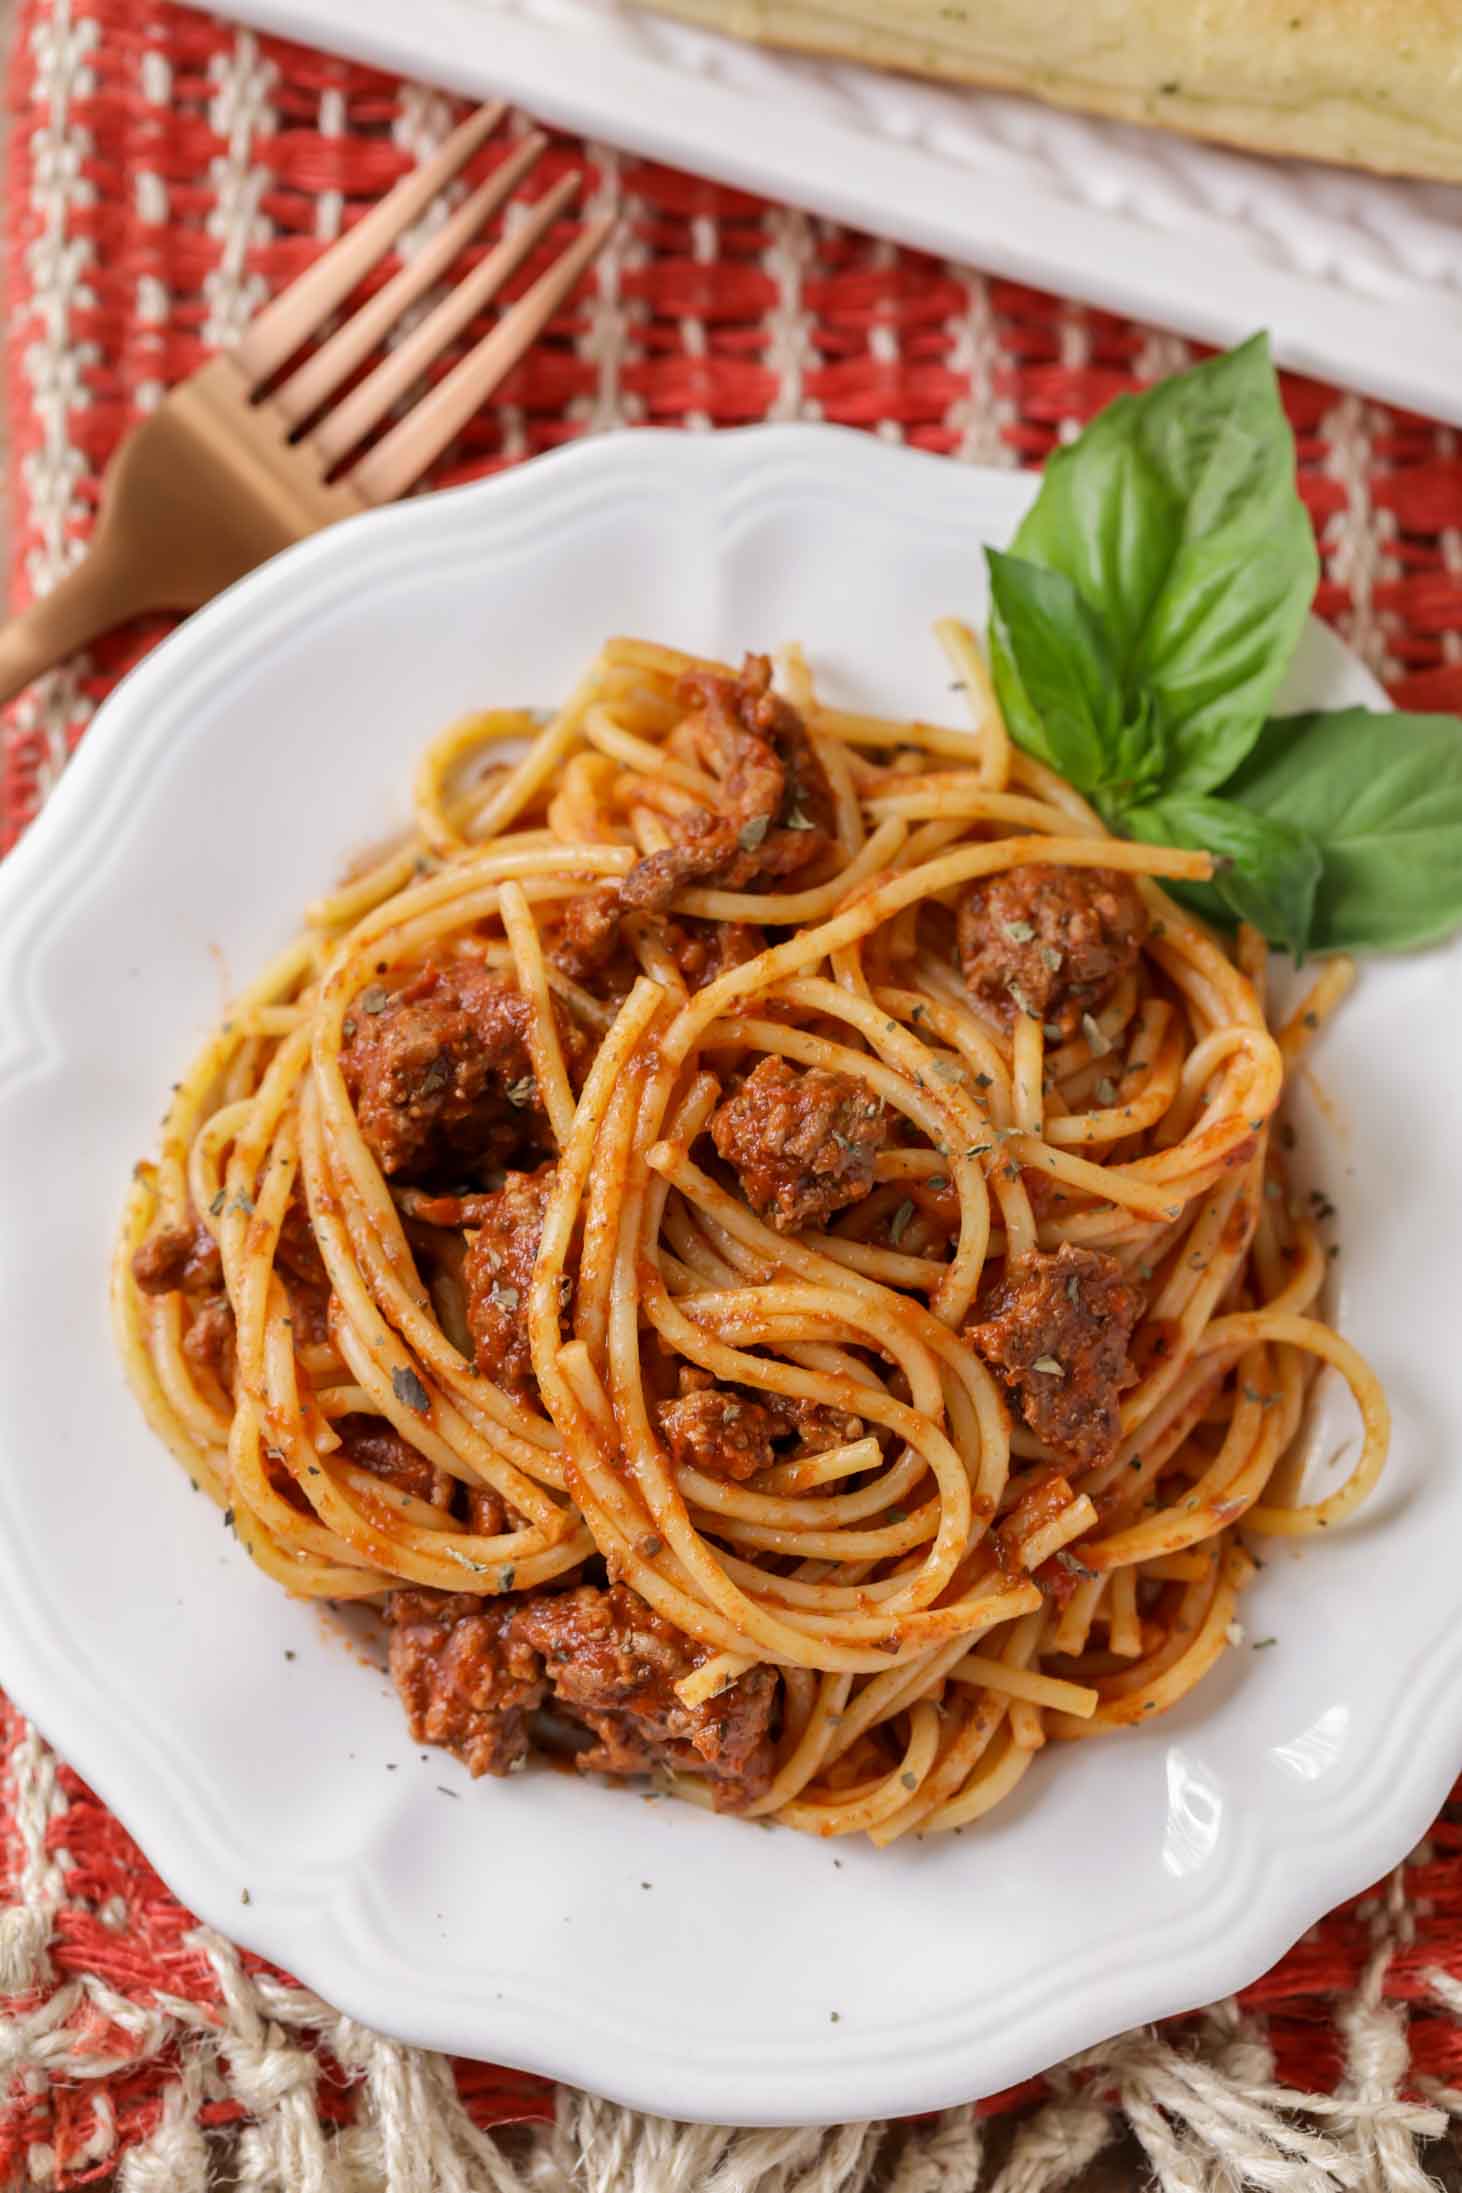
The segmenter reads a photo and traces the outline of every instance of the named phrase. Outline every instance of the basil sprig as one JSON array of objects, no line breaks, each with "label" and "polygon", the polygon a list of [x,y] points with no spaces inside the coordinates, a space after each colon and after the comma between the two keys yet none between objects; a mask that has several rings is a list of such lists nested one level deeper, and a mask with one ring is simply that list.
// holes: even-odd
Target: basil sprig
[{"label": "basil sprig", "polygon": [[1437,940],[1462,922],[1462,722],[1355,709],[1270,719],[1319,575],[1312,530],[1295,486],[1295,453],[1264,335],[1146,392],[1118,399],[1047,465],[1040,492],[1007,554],[987,550],[992,600],[989,638],[992,673],[1012,738],[1088,795],[1111,827],[1134,838],[1207,849],[1220,864],[1214,882],[1183,893],[1212,918],[1244,918],[1290,952],[1401,948]]}]

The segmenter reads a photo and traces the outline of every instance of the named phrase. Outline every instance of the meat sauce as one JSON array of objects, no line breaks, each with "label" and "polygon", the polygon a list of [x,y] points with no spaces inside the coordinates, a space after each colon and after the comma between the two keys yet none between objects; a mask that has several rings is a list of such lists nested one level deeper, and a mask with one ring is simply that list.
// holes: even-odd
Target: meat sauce
[{"label": "meat sauce", "polygon": [[832,1215],[866,1197],[874,1183],[876,1159],[888,1136],[883,1101],[845,1074],[820,1067],[798,1068],[775,1056],[763,1058],[736,1094],[722,1103],[711,1120],[711,1135],[719,1155],[737,1171],[748,1204],[778,1232],[789,1233],[824,1225]]},{"label": "meat sauce", "polygon": [[[221,1254],[212,1233],[194,1213],[185,1224],[159,1228],[140,1245],[132,1257],[132,1275],[141,1293],[156,1296],[180,1292],[188,1311],[182,1346],[187,1359],[212,1373],[226,1389],[232,1387],[236,1357],[236,1332],[234,1314],[225,1289]],[[276,1264],[290,1297],[290,1313],[297,1343],[315,1343],[326,1338],[329,1283],[303,1199],[297,1188],[285,1209],[276,1246]]]},{"label": "meat sauce", "polygon": [[[474,1775],[511,1773],[527,1761],[542,1710],[579,1732],[578,1766],[622,1777],[661,1768],[704,1778],[719,1809],[744,1808],[770,1785],[780,1690],[774,1669],[756,1666],[708,1701],[688,1707],[674,1686],[709,1656],[625,1584],[560,1583],[491,1600],[404,1587],[387,1598],[391,1671],[415,1736],[460,1755]],[[513,984],[475,958],[462,956],[374,982],[357,999],[345,1024],[342,1068],[363,1136],[413,1225],[451,1235],[477,1371],[511,1392],[532,1388],[526,1308],[555,1171],[549,1127],[528,1044],[533,1007]],[[716,807],[670,818],[671,847],[640,860],[622,885],[591,889],[565,906],[551,956],[570,979],[611,996],[634,979],[631,916],[660,916],[689,881],[751,890],[813,871],[832,843],[833,793],[797,712],[772,693],[766,660],[749,657],[738,679],[698,676],[685,684],[700,758],[719,786]],[[1129,1346],[1143,1303],[1111,1256],[1066,1246],[1017,1260],[964,1330],[1040,1440],[1083,1467],[1109,1459],[1119,1439],[1119,1396],[1135,1377]],[[1136,887],[1114,871],[1031,866],[972,885],[957,909],[957,947],[968,988],[1007,1023],[1026,1009],[1064,1039],[1104,1004],[1137,962],[1147,918]],[[781,1234],[819,1228],[869,1195],[890,1129],[882,1100],[849,1075],[768,1055],[719,1103],[708,1132],[752,1209]],[[716,1381],[689,1365],[667,1366],[651,1411],[673,1466],[735,1482],[862,1435],[857,1416]],[[392,1490],[450,1512],[473,1533],[499,1537],[522,1521],[491,1487],[458,1484],[383,1420],[360,1412],[338,1419],[339,1458]],[[159,1231],[136,1252],[133,1273],[145,1293],[180,1292],[188,1306],[187,1351],[226,1380],[232,1376],[233,1326],[216,1243],[198,1220]],[[767,949],[760,927],[676,917],[659,932],[690,991]],[[330,1284],[301,1199],[292,1199],[275,1256],[305,1340],[324,1335]],[[559,1034],[576,1081],[590,1040],[565,1019]],[[1047,1497],[1070,1498],[1066,1480],[1053,1478]]]},{"label": "meat sauce", "polygon": [[132,1274],[141,1292],[155,1296],[177,1291],[200,1298],[223,1288],[222,1258],[213,1236],[196,1217],[186,1224],[159,1229],[139,1246],[132,1259]]},{"label": "meat sauce", "polygon": [[190,1361],[213,1374],[225,1387],[231,1385],[235,1360],[235,1321],[224,1287],[221,1254],[212,1234],[194,1215],[186,1223],[160,1228],[138,1247],[131,1260],[132,1276],[141,1293],[156,1297],[176,1292],[183,1296],[189,1312],[181,1346]]},{"label": "meat sauce", "polygon": [[507,1774],[525,1765],[530,1747],[528,1715],[546,1697],[548,1685],[540,1655],[531,1644],[513,1636],[516,1603],[406,1589],[392,1594],[386,1610],[391,1629],[388,1664],[416,1740],[439,1745],[463,1759],[473,1776]]},{"label": "meat sauce", "polygon": [[[374,983],[359,995],[346,1022],[341,1068],[365,1140],[387,1177],[420,1181],[467,1166],[495,1168],[542,1155],[550,1145],[548,1125],[527,1042],[534,1007],[513,985],[472,957],[429,962],[393,987]],[[560,1018],[559,1034],[570,1069],[580,1060],[585,1043],[574,1024]]]},{"label": "meat sauce", "polygon": [[1002,1381],[1029,1428],[1048,1445],[1088,1467],[1105,1462],[1115,1454],[1120,1435],[1119,1395],[1137,1378],[1128,1354],[1132,1333],[1143,1308],[1143,1295],[1128,1283],[1117,1260],[1104,1252],[1064,1244],[1054,1253],[1034,1251],[1013,1264],[982,1306],[980,1318],[964,1328],[964,1337]]},{"label": "meat sauce", "polygon": [[386,1419],[363,1413],[352,1413],[337,1420],[334,1428],[341,1440],[338,1458],[377,1477],[385,1485],[434,1506],[445,1508],[452,1502],[453,1480],[413,1447]]},{"label": "meat sauce", "polygon": [[1133,880],[1114,870],[1029,864],[976,881],[961,900],[957,916],[958,950],[967,987],[1009,1027],[1018,1011],[1028,1012],[1047,1026],[1055,1040],[1067,1041],[1079,1031],[1084,1015],[1097,1013],[1136,965],[1148,927],[1147,910]]},{"label": "meat sauce", "polygon": [[745,1480],[771,1465],[775,1457],[773,1441],[777,1428],[776,1420],[764,1405],[723,1387],[712,1386],[660,1404],[656,1413],[659,1429],[675,1465],[735,1481]]},{"label": "meat sauce", "polygon": [[626,878],[622,896],[626,908],[659,913],[689,883],[708,883],[739,891],[779,882],[815,867],[833,843],[834,804],[831,789],[797,710],[771,690],[771,665],[765,656],[748,655],[736,680],[698,672],[682,680],[681,701],[699,711],[693,726],[694,741],[705,767],[716,776],[720,793],[715,806],[669,817],[670,846],[641,859]]},{"label": "meat sauce", "polygon": [[[625,915],[636,910],[625,903],[618,885],[590,891],[566,904],[550,957],[559,970],[595,995],[608,1000],[624,997],[639,970],[624,929]],[[658,933],[688,990],[695,992],[728,970],[747,963],[768,947],[763,930],[753,923],[722,923],[686,916],[679,919],[658,921]]]},{"label": "meat sauce", "polygon": [[596,987],[606,972],[616,967],[617,978],[609,987],[617,991],[627,990],[633,978],[633,968],[624,949],[622,934],[623,909],[618,886],[609,886],[583,892],[565,903],[552,958],[561,971],[582,985]]},{"label": "meat sauce", "polygon": [[714,923],[687,917],[664,925],[667,946],[688,989],[694,993],[727,972],[754,959],[769,946],[763,929],[752,923]]},{"label": "meat sauce", "polygon": [[397,1591],[388,1604],[391,1670],[417,1740],[440,1744],[463,1758],[474,1775],[511,1773],[526,1761],[532,1738],[529,1714],[544,1703],[592,1739],[577,1755],[580,1768],[626,1777],[661,1768],[705,1777],[718,1809],[737,1810],[761,1794],[770,1782],[773,1759],[772,1724],[779,1686],[771,1668],[755,1668],[702,1705],[685,1706],[673,1685],[705,1660],[708,1649],[678,1632],[626,1586],[583,1586],[568,1590],[545,1590],[491,1602],[418,1591]]},{"label": "meat sauce", "polygon": [[481,1375],[518,1392],[532,1383],[532,1361],[527,1319],[528,1297],[542,1232],[545,1209],[556,1175],[556,1167],[548,1162],[531,1173],[509,1172],[501,1189],[475,1200],[472,1216],[478,1230],[469,1239],[464,1268],[468,1325],[474,1341],[476,1365]]}]

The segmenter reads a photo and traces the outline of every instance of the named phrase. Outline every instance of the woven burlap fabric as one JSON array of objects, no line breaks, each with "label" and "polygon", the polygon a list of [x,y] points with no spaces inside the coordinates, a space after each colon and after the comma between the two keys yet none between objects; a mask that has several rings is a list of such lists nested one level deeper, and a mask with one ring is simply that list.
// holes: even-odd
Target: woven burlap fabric
[{"label": "woven burlap fabric", "polygon": [[[1027,2193],[1156,2175],[1166,2188],[1417,2189],[1449,2163],[1445,2129],[1462,2111],[1462,1826],[1445,1816],[1407,1867],[1322,1925],[1240,2000],[1100,2048],[1018,2092],[924,2125],[763,2134],[676,2127],[481,2065],[448,2064],[359,2029],[292,1981],[195,1925],[107,1812],[17,1712],[2,1709],[0,1743],[0,2188],[114,2181],[130,2193],[188,2193],[216,2182],[291,2193],[621,2193],[869,2193]],[[434,93],[147,0],[21,0],[11,87],[8,338],[14,593],[52,584],[88,536],[101,468],[124,428],[446,131],[455,110]],[[765,417],[834,419],[968,460],[1033,463],[1118,389],[1185,362],[1180,341],[593,147],[557,142],[545,178],[587,158],[593,206],[623,211],[623,237],[597,282],[440,469],[453,480],[531,455],[572,434],[643,421],[702,429]],[[1462,474],[1452,433],[1311,382],[1286,384],[1327,573],[1319,606],[1411,705],[1462,705]],[[7,712],[0,772],[0,842],[12,844],[44,801],[100,698],[154,632],[113,638]]]}]

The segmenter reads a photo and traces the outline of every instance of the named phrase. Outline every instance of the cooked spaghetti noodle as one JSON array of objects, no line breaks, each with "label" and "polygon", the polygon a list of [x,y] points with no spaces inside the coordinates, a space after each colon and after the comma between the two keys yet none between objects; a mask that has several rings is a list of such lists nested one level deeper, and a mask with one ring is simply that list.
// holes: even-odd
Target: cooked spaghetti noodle
[{"label": "cooked spaghetti noodle", "polygon": [[[119,1344],[147,1418],[265,1569],[295,1594],[381,1602],[412,1729],[496,1773],[554,1745],[609,1773],[656,1771],[680,1794],[824,1835],[955,1830],[1000,1802],[1045,1744],[1131,1725],[1183,1698],[1232,1641],[1254,1535],[1321,1531],[1366,1497],[1386,1456],[1387,1406],[1374,1375],[1317,1312],[1326,1264],[1314,1221],[1290,1199],[1276,1119],[1287,1075],[1346,985],[1339,962],[1281,1026],[1266,1007],[1264,946],[1248,931],[1230,948],[1161,887],[1208,876],[1207,856],[1113,839],[1071,787],[1010,746],[969,635],[941,629],[976,718],[972,732],[851,714],[823,703],[795,652],[777,692],[758,658],[738,672],[642,642],[612,641],[554,719],[481,715],[440,737],[419,767],[413,833],[309,910],[305,931],[237,1001],[175,1090],[157,1163],[138,1167],[113,1276]],[[1364,1437],[1349,1480],[1317,1502],[1299,1495],[1306,1398],[1327,1363],[1353,1391]]]}]

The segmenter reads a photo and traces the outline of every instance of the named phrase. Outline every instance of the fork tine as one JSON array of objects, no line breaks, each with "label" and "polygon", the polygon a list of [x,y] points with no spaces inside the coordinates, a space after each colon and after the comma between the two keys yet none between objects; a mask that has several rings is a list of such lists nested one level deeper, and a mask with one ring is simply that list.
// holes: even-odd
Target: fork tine
[{"label": "fork tine", "polygon": [[548,146],[547,135],[536,132],[524,139],[500,167],[471,194],[419,253],[355,313],[273,394],[271,404],[291,427],[313,415],[378,344],[404,311],[442,278],[465,247],[505,201]]},{"label": "fork tine", "polygon": [[510,234],[503,237],[462,282],[454,286],[433,310],[334,411],[325,417],[309,438],[329,469],[353,449],[500,289],[576,195],[582,178],[572,174],[561,179]]},{"label": "fork tine", "polygon": [[404,493],[464,425],[535,340],[552,315],[569,296],[614,231],[617,217],[611,215],[592,223],[483,339],[347,475],[348,481],[368,503],[384,502]]},{"label": "fork tine", "polygon": [[233,353],[248,379],[256,385],[278,369],[345,298],[406,227],[448,183],[502,121],[506,109],[500,104],[479,109],[460,123],[432,158],[411,172],[323,256],[254,318]]}]

